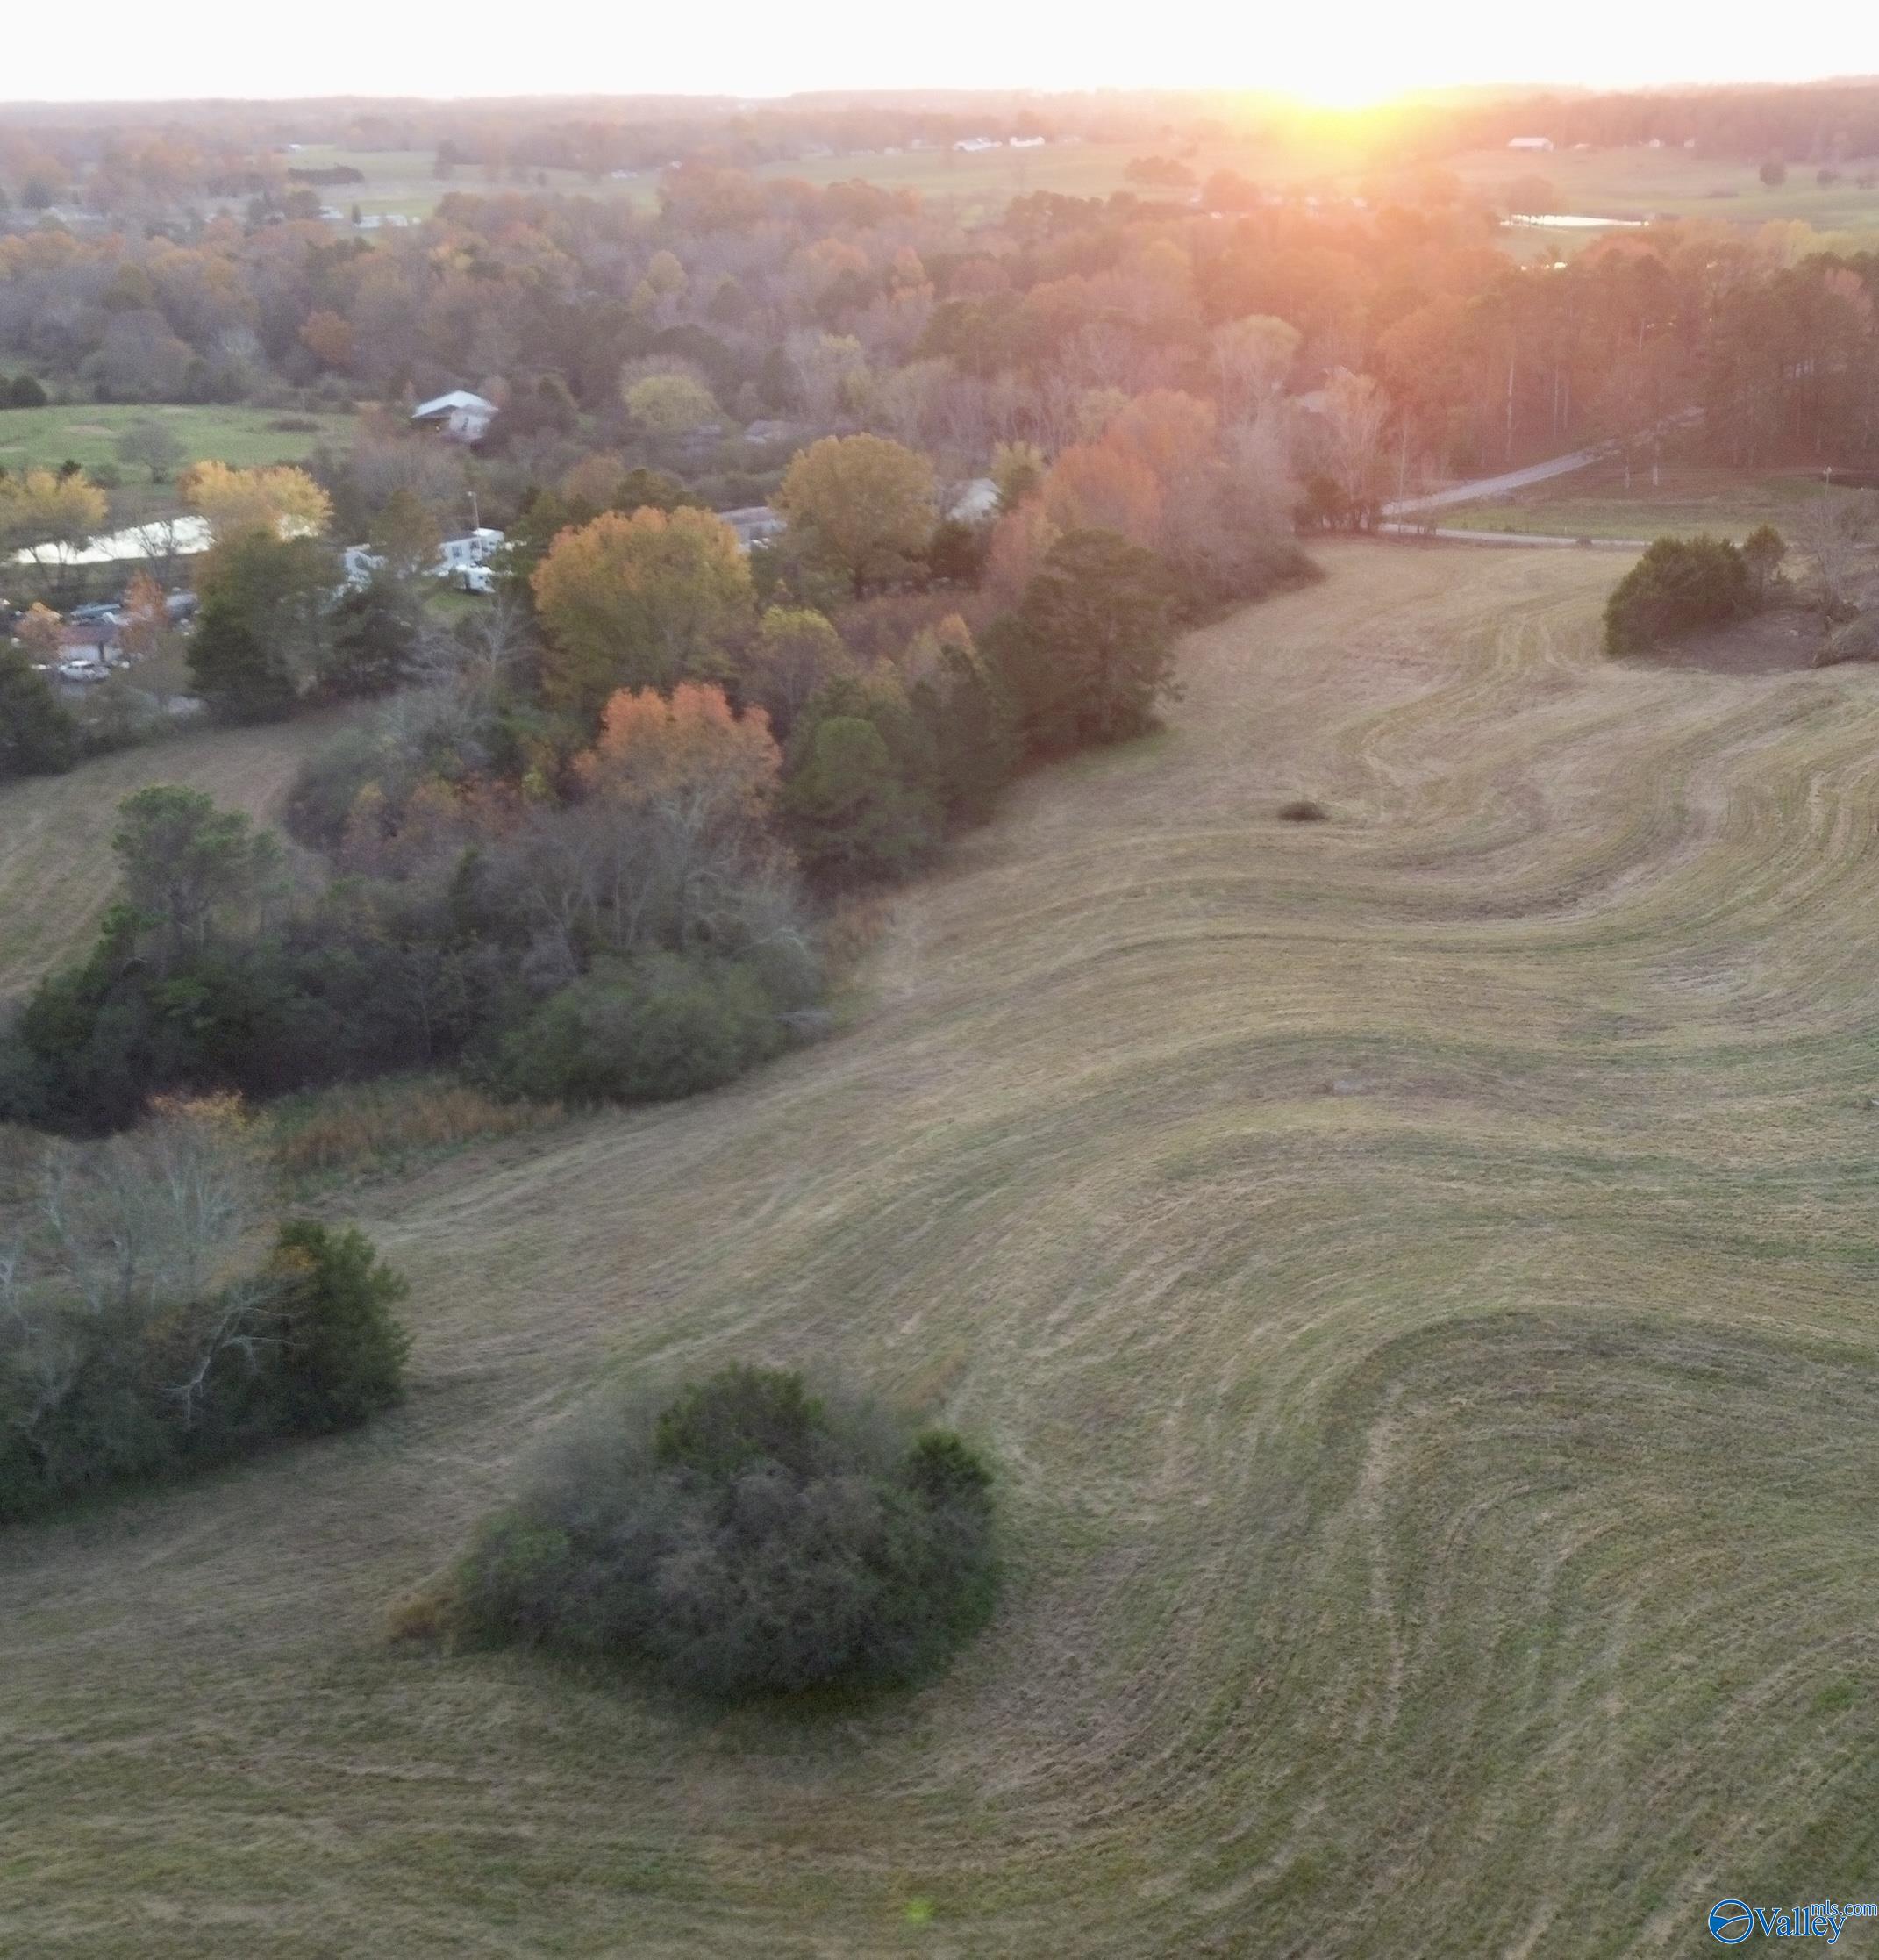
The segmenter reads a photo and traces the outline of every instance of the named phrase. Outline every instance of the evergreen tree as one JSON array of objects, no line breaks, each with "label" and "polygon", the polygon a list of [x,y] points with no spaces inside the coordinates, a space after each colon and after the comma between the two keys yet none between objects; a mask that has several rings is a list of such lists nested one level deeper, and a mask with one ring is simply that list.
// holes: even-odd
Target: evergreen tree
[{"label": "evergreen tree", "polygon": [[0,779],[61,772],[73,765],[78,748],[78,730],[75,721],[49,683],[18,649],[0,646]]},{"label": "evergreen tree", "polygon": [[293,711],[297,693],[285,662],[255,635],[240,608],[229,598],[213,600],[203,608],[189,647],[188,663],[195,691],[218,717],[235,723],[254,723],[282,719]]}]

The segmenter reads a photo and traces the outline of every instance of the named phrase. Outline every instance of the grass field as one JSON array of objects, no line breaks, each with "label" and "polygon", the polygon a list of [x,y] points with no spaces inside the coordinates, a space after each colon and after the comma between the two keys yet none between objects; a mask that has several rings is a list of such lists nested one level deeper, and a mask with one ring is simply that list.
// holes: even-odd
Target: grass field
[{"label": "grass field", "polygon": [[[859,179],[896,189],[911,189],[952,205],[961,222],[972,222],[997,211],[1011,197],[1034,190],[1098,197],[1127,187],[1126,165],[1155,147],[1146,143],[1052,145],[1038,150],[959,153],[947,149],[850,154],[759,166],[754,174],[761,177],[800,179],[821,185]],[[447,181],[436,177],[431,151],[370,151],[308,146],[291,159],[297,168],[350,165],[366,174],[362,184],[320,187],[321,199],[336,211],[425,216],[452,190],[473,194],[540,189],[535,170],[493,178],[481,168],[461,165]],[[1302,148],[1282,154],[1266,145],[1223,145],[1185,159],[1199,179],[1218,168],[1232,168],[1257,180],[1268,172],[1275,182],[1315,173],[1330,161],[1347,161],[1345,153]],[[547,188],[560,193],[621,198],[647,205],[657,198],[657,172],[647,171],[625,180],[593,179],[574,171],[548,170]]]},{"label": "grass field", "polygon": [[1861,189],[1852,180],[1868,168],[1879,168],[1879,158],[1841,163],[1842,180],[1828,187],[1818,185],[1814,166],[1790,165],[1785,183],[1771,188],[1760,182],[1757,161],[1706,157],[1670,147],[1658,151],[1637,146],[1580,152],[1564,150],[1534,154],[1498,150],[1469,151],[1443,159],[1441,164],[1470,184],[1494,193],[1524,175],[1543,176],[1556,190],[1555,212],[1611,218],[1703,217],[1741,225],[1800,218],[1821,231],[1879,229],[1879,188]]},{"label": "grass field", "polygon": [[202,731],[139,747],[82,765],[67,775],[0,786],[0,1005],[18,995],[52,967],[86,950],[111,895],[117,868],[110,846],[121,799],[147,783],[172,783],[206,790],[224,805],[271,819],[304,756],[332,736],[340,717],[326,713],[264,729]]},{"label": "grass field", "polygon": [[[1604,663],[1594,644],[1611,559],[1341,543],[1322,550],[1331,577],[1195,636],[1166,735],[1033,778],[940,876],[901,896],[855,1028],[709,1099],[497,1143],[363,1195],[364,1222],[413,1280],[414,1396],[368,1432],[1,1539],[0,1948],[38,1955],[1229,1956],[1697,1955],[1711,1901],[1868,1898],[1878,1850],[1879,1119],[1879,673],[1855,669],[1752,679]],[[389,1644],[386,1606],[450,1559],[525,1449],[601,1379],[825,1354],[985,1440],[1005,1470],[1012,1580],[994,1625],[949,1675],[909,1699],[808,1720],[708,1714],[501,1657]],[[1290,827],[1274,808],[1308,792],[1335,820]]]},{"label": "grass field", "polygon": [[[349,413],[283,416],[281,411],[250,407],[82,404],[0,411],[0,463],[15,474],[34,468],[54,468],[70,459],[89,470],[105,463],[118,464],[116,441],[131,425],[154,419],[168,426],[182,447],[184,463],[211,459],[241,468],[300,460],[324,441],[342,446],[350,440],[354,420]],[[141,465],[121,465],[129,488],[138,488],[147,476]],[[273,426],[283,419],[315,422],[317,428],[282,430]]]},{"label": "grass field", "polygon": [[1647,540],[1661,534],[1707,533],[1739,539],[1764,522],[1790,530],[1803,507],[1825,497],[1839,500],[1858,493],[1841,489],[1825,490],[1817,476],[1803,472],[1762,475],[1695,463],[1666,462],[1654,488],[1647,459],[1633,462],[1632,485],[1625,488],[1621,462],[1601,461],[1583,470],[1546,481],[1510,498],[1456,505],[1440,513],[1445,527],[1556,536]]}]

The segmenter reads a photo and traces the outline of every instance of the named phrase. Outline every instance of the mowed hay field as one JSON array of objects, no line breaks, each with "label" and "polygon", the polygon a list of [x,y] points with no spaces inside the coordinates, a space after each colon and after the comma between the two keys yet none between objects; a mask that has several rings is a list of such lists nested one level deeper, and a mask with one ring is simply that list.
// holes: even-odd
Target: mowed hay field
[{"label": "mowed hay field", "polygon": [[344,714],[325,713],[278,726],[201,731],[138,747],[83,764],[65,775],[0,785],[0,1006],[28,988],[50,969],[86,951],[118,883],[118,864],[111,846],[122,799],[152,783],[175,784],[208,792],[222,806],[273,821],[302,761],[338,731]]},{"label": "mowed hay field", "polygon": [[[1707,1950],[1710,1902],[1871,1897],[1879,1835],[1879,674],[1855,669],[1748,678],[1606,665],[1594,647],[1610,556],[1327,546],[1329,579],[1194,636],[1167,734],[1031,780],[944,875],[899,897],[859,1025],[723,1095],[467,1153],[348,1201],[413,1282],[414,1396],[368,1431],[0,1539],[0,1949],[39,1955],[1679,1955]],[[868,1381],[983,1438],[1004,1467],[1011,1579],[997,1620],[949,1674],[908,1699],[801,1719],[701,1712],[506,1655],[451,1655],[387,1639],[387,1606],[449,1560],[525,1450],[609,1376],[669,1377],[737,1356],[846,1360]],[[1323,798],[1334,821],[1289,826],[1274,808],[1297,792]]]}]

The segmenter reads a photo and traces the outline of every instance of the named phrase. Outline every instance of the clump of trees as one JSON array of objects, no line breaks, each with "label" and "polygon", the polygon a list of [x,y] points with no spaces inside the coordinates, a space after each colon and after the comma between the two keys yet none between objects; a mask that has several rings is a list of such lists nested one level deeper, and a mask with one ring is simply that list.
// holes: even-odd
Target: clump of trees
[{"label": "clump of trees", "polygon": [[233,1098],[163,1102],[139,1129],[94,1146],[15,1144],[0,1164],[0,1521],[23,1516],[82,1492],[215,1463],[287,1438],[352,1427],[400,1398],[408,1343],[394,1312],[406,1288],[359,1233],[303,1220],[281,1223],[259,1264],[244,1267],[242,1247],[264,1212],[266,1183],[254,1126]]},{"label": "clump of trees", "polygon": [[1754,609],[1768,581],[1752,572],[1750,558],[1733,542],[1704,534],[1691,538],[1668,536],[1655,540],[1611,591],[1604,611],[1604,641],[1607,653],[1616,657],[1643,651],[1668,638],[1728,621]]},{"label": "clump of trees", "polygon": [[904,1682],[933,1668],[990,1613],[997,1579],[991,1470],[956,1434],[907,1425],[882,1406],[842,1391],[818,1393],[796,1372],[735,1365],[662,1402],[611,1406],[539,1462],[519,1499],[482,1529],[457,1576],[454,1613],[468,1637],[625,1664],[688,1690],[725,1699]]}]

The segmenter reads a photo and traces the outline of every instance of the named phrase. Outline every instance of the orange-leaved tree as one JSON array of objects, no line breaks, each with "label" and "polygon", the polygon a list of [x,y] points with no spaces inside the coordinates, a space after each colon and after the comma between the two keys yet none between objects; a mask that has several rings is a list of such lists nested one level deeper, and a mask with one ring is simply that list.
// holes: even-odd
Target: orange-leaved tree
[{"label": "orange-leaved tree", "polygon": [[1097,529],[1117,533],[1138,544],[1154,547],[1161,538],[1162,488],[1154,472],[1137,457],[1107,441],[1071,446],[1059,455],[1043,487],[1044,511],[1062,533]]},{"label": "orange-leaved tree", "polygon": [[720,686],[682,682],[668,698],[653,689],[618,691],[606,703],[597,742],[577,760],[577,772],[587,791],[626,804],[648,806],[676,798],[713,817],[761,824],[775,794],[782,759],[764,711],[756,707],[737,715]]}]

